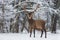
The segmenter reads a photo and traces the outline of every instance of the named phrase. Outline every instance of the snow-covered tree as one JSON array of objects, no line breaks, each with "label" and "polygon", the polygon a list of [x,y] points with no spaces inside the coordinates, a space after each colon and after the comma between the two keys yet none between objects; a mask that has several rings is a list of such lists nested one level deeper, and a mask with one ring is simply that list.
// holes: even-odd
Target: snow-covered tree
[{"label": "snow-covered tree", "polygon": [[[25,1],[27,2],[31,2],[31,4],[33,4],[31,5],[31,8],[29,6],[27,6],[28,12],[29,10],[31,11],[30,9],[32,9],[33,8],[33,11],[35,8],[36,7],[36,4],[40,4],[40,10],[38,12],[35,12],[35,14],[34,14],[35,16],[32,18],[38,20],[39,19],[42,18],[43,20],[46,20],[47,22],[46,26],[50,27],[51,26],[51,16],[53,13],[57,13],[56,9],[54,9],[54,5],[56,5],[54,4],[54,0],[4,0],[4,18],[6,23],[6,26],[8,26],[8,30],[9,30],[9,26],[10,26],[10,20],[11,18],[15,19],[15,16],[17,14],[20,13],[20,20],[23,20],[23,17],[26,17],[22,15],[25,15],[24,13],[20,13],[21,11],[23,11],[22,7],[23,8],[22,4],[25,4]],[[17,6],[18,5],[18,7],[16,9],[15,6]],[[11,4],[14,4],[14,6],[11,5]],[[36,3],[36,4],[33,3]],[[2,12],[0,13],[1,14]],[[32,3],[32,2],[34,2]],[[34,5],[32,6],[32,5]],[[30,4],[29,4],[30,5]],[[1,10],[1,9],[0,9]],[[15,21],[16,21],[16,20]]]}]

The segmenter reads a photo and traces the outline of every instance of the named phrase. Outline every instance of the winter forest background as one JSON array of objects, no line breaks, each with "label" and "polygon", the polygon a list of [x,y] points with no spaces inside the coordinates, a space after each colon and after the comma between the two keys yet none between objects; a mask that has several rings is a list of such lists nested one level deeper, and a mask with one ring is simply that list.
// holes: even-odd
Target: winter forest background
[{"label": "winter forest background", "polygon": [[[23,5],[27,4],[27,11],[33,11],[34,10],[37,4],[40,4],[40,10],[38,12],[35,12],[34,16],[33,17],[34,20],[40,20],[40,18],[46,21],[46,25],[45,25],[47,29],[47,31],[48,32],[47,35],[48,36],[46,40],[55,40],[55,38],[56,38],[56,40],[60,40],[60,38],[58,38],[60,34],[59,31],[60,32],[60,0],[0,0],[0,33],[18,33],[18,34],[3,34],[2,35],[0,34],[1,37],[1,40],[17,40],[17,39],[20,40],[21,39],[21,40],[40,40],[39,38],[40,38],[39,35],[40,34],[39,31],[36,31],[36,38],[35,39],[33,37],[30,39],[30,37],[29,37],[29,33],[28,33],[28,21],[27,21],[27,18],[26,15],[24,13],[22,8],[23,8]],[[55,31],[54,33],[56,32],[56,34],[51,34],[51,33],[53,30]],[[45,38],[42,39],[42,37],[41,40],[45,40]],[[2,39],[6,37],[6,39]],[[54,19],[54,17],[56,18]],[[54,28],[56,29],[54,30]],[[27,36],[28,36],[28,39]],[[31,3],[29,4],[29,3]],[[22,32],[22,31],[24,31]],[[54,35],[52,36],[52,35]],[[12,37],[12,36],[14,36]],[[24,38],[23,37],[24,36]],[[9,38],[9,37],[11,37]],[[10,38],[12,38],[10,39]],[[54,16],[54,17],[53,16]],[[19,35],[20,35],[20,36]],[[8,37],[8,38],[7,37]],[[26,37],[26,38],[25,37]],[[56,37],[57,37],[57,38]],[[16,39],[15,39],[16,38]],[[24,38],[25,38],[25,39]],[[50,39],[51,38],[51,39]]]}]

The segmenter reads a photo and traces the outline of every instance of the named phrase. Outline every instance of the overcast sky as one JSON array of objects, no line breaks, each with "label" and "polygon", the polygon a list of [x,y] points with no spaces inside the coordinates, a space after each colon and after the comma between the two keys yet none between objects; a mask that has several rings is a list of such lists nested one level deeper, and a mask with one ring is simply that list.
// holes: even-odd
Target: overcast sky
[{"label": "overcast sky", "polygon": [[0,0],[1,3],[2,0]]},{"label": "overcast sky", "polygon": [[2,0],[0,0],[1,3]]}]

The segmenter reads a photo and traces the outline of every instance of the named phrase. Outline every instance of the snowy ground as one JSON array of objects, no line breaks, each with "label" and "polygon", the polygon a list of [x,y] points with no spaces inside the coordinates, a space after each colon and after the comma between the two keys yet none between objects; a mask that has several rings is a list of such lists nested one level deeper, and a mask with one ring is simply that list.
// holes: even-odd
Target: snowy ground
[{"label": "snowy ground", "polygon": [[36,32],[36,37],[34,38],[32,33],[32,37],[30,38],[28,33],[27,32],[19,33],[0,33],[0,40],[60,40],[60,35],[59,37],[60,33],[60,29],[59,31],[58,29],[57,34],[53,34],[49,32],[47,32],[47,38],[44,38],[44,34],[42,38],[40,38],[40,32]]}]

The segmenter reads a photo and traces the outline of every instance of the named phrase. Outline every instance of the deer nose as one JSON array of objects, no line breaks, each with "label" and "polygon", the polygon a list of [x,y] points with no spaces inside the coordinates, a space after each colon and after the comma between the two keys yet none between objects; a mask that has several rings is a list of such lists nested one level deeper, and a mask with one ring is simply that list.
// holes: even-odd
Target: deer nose
[{"label": "deer nose", "polygon": [[31,19],[31,17],[28,18]]}]

